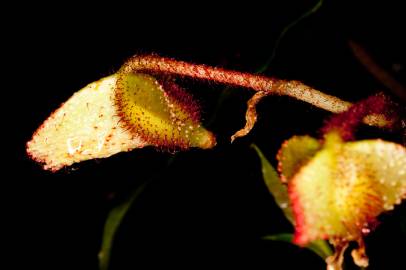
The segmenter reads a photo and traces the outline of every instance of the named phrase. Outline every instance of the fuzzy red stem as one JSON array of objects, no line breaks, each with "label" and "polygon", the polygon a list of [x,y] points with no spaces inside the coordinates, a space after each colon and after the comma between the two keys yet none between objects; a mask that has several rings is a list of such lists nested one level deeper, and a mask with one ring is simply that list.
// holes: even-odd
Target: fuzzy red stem
[{"label": "fuzzy red stem", "polygon": [[134,56],[127,61],[121,69],[125,73],[144,71],[172,74],[206,80],[248,88],[258,91],[263,91],[272,89],[273,85],[277,80],[258,75],[226,70],[219,68],[202,65],[193,64],[168,58],[151,55],[147,55],[143,56]]},{"label": "fuzzy red stem", "polygon": [[[338,113],[346,111],[352,104],[330,95],[321,92],[303,84],[297,81],[287,81],[263,76],[240,72],[227,70],[220,68],[212,67],[204,65],[194,64],[169,58],[161,57],[154,55],[143,55],[132,57],[125,63],[120,71],[123,75],[134,72],[143,72],[184,76],[200,79],[252,89],[256,91],[264,91],[273,94],[285,95],[290,96],[331,112]],[[364,122],[369,123],[368,118]],[[373,120],[370,124],[374,125]]]},{"label": "fuzzy red stem", "polygon": [[[326,123],[322,129],[322,134],[326,134],[332,131],[338,131],[342,139],[347,140],[352,140],[354,137],[354,133],[357,127],[367,115],[381,115],[383,118],[380,120],[385,121],[385,126],[391,127],[395,120],[396,114],[391,110],[394,109],[394,104],[392,104],[388,98],[381,94],[372,96],[353,105],[346,111],[342,113],[335,115],[330,119]],[[379,119],[377,118],[374,120],[379,121]],[[388,119],[394,120],[390,122]]]}]

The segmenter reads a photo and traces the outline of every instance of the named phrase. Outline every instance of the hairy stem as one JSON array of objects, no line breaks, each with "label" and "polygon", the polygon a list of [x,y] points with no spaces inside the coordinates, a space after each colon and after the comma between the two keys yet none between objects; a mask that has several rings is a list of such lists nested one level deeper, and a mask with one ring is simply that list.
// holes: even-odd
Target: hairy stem
[{"label": "hairy stem", "polygon": [[[143,55],[132,57],[124,64],[119,73],[126,74],[133,72],[142,72],[183,76],[247,88],[269,94],[286,95],[311,104],[319,108],[335,113],[339,113],[347,110],[352,105],[351,103],[321,92],[297,81],[288,81],[252,74],[227,70],[220,68],[198,64],[194,64],[169,58],[161,57],[154,55]],[[373,118],[365,118],[365,123],[372,125],[376,124]]]},{"label": "hairy stem", "polygon": [[[342,139],[347,140],[353,139],[355,130],[359,124],[366,116],[370,116],[367,120],[376,121],[376,124],[381,126],[392,127],[397,119],[396,114],[394,110],[395,106],[387,97],[380,93],[379,95],[371,96],[351,106],[346,112],[334,115],[325,125],[322,129],[322,134],[327,134],[333,131],[338,131]],[[373,116],[382,116],[381,119],[375,117],[375,119],[371,118]]]}]

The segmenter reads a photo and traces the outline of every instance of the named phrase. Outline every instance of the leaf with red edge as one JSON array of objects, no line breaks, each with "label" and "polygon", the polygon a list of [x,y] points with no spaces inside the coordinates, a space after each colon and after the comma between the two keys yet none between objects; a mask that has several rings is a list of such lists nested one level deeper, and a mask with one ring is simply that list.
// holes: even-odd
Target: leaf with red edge
[{"label": "leaf with red edge", "polygon": [[196,101],[184,90],[172,81],[167,79],[163,80],[158,80],[149,75],[141,74],[119,74],[116,86],[115,101],[115,105],[124,127],[152,145],[164,149],[172,150],[185,149],[192,147],[211,148],[214,144],[214,136],[200,125],[200,109]]},{"label": "leaf with red edge", "polygon": [[151,145],[166,150],[186,149],[190,147],[210,148],[215,145],[215,137],[201,125],[197,103],[186,92],[171,81],[159,81],[152,76],[141,74],[121,74],[117,73],[90,84],[76,93],[47,119],[34,134],[32,139],[27,143],[27,152],[31,158],[43,164],[45,169],[56,171],[77,162],[97,158],[105,158],[120,152]]},{"label": "leaf with red edge", "polygon": [[406,152],[405,148],[397,144],[380,140],[366,140],[357,142],[343,143],[326,143],[326,147],[320,151],[294,176],[289,185],[289,194],[292,201],[296,224],[295,243],[304,245],[317,239],[330,239],[334,238],[348,241],[357,240],[362,237],[362,234],[369,231],[369,225],[374,223],[378,215],[385,211],[393,209],[394,205],[400,203],[402,199],[406,197]]}]

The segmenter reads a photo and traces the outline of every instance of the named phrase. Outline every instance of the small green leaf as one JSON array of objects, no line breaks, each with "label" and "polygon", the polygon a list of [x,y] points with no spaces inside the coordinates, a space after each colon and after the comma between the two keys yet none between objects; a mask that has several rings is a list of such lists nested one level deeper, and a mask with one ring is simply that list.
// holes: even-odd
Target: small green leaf
[{"label": "small green leaf", "polygon": [[110,262],[111,251],[114,240],[115,235],[124,217],[132,204],[138,197],[141,194],[145,187],[147,182],[146,182],[134,190],[130,197],[129,197],[123,202],[111,210],[107,218],[104,228],[102,244],[101,249],[99,253],[99,262],[100,270],[108,270]]},{"label": "small green leaf", "polygon": [[[332,255],[332,251],[330,247],[325,240],[317,240],[310,243],[310,244],[305,247],[306,248],[312,251],[323,259],[326,259],[327,257]],[[289,233],[282,233],[280,234],[270,235],[263,237],[264,240],[268,240],[286,242],[292,243],[293,238],[293,234]]]},{"label": "small green leaf", "polygon": [[291,233],[279,233],[281,234],[268,235],[263,237],[264,240],[278,241],[292,243],[293,238],[293,234]]},{"label": "small green leaf", "polygon": [[328,244],[325,240],[318,240],[311,242],[306,248],[310,249],[322,258],[325,259],[333,254],[332,250]]},{"label": "small green leaf", "polygon": [[258,155],[261,161],[263,178],[268,189],[273,196],[277,204],[281,209],[288,220],[294,225],[294,220],[291,207],[290,206],[290,202],[286,186],[282,183],[276,171],[266,158],[258,147],[254,144],[252,144],[251,148],[254,148]]}]

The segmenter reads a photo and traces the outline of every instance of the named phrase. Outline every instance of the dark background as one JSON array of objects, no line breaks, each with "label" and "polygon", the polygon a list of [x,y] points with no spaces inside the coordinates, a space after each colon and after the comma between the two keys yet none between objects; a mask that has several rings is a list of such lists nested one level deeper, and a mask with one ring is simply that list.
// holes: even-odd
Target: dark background
[{"label": "dark background", "polygon": [[[24,263],[33,269],[97,269],[97,258],[105,219],[109,210],[127,197],[133,189],[148,181],[147,187],[128,213],[118,233],[113,250],[112,269],[153,269],[159,266],[194,269],[198,267],[228,269],[240,266],[244,269],[288,269],[303,266],[310,269],[324,269],[324,263],[313,253],[285,243],[267,242],[259,239],[265,235],[293,230],[277,208],[263,183],[259,161],[249,144],[256,143],[275,165],[275,154],[284,140],[295,134],[318,135],[318,130],[329,114],[307,104],[283,97],[268,97],[259,104],[259,120],[251,134],[230,145],[229,137],[244,124],[245,104],[253,92],[235,87],[218,111],[216,105],[224,86],[184,79],[179,81],[200,100],[203,108],[204,123],[217,135],[218,144],[216,148],[206,151],[196,149],[174,155],[147,148],[117,155],[108,159],[84,162],[54,173],[49,173],[27,158],[24,147],[34,131],[57,106],[86,84],[116,71],[125,60],[133,54],[153,52],[178,59],[254,73],[270,56],[276,40],[284,27],[313,6],[317,1],[273,1],[265,6],[243,3],[222,8],[213,4],[199,2],[168,8],[155,3],[148,7],[141,6],[131,7],[113,3],[103,6],[104,11],[66,6],[32,6],[16,7],[18,15],[8,22],[6,42],[10,49],[4,51],[11,59],[8,69],[11,74],[4,79],[10,84],[5,91],[12,96],[4,101],[6,126],[11,130],[5,147],[12,150],[4,163],[3,175],[6,221],[12,223],[12,230],[4,230],[4,237],[12,239],[6,248],[16,256],[10,269],[21,269]],[[378,91],[389,93],[352,55],[347,43],[350,38],[361,44],[380,64],[400,81],[405,83],[404,9],[387,1],[326,1],[318,12],[290,29],[280,43],[274,59],[265,74],[286,79],[295,79],[346,100],[356,101]],[[405,223],[406,210],[404,204],[382,217],[383,223],[367,240],[372,269],[392,269],[391,265],[402,265],[404,261]],[[400,136],[362,127],[358,138],[381,137],[400,142]],[[400,98],[392,97],[404,106]]]}]

